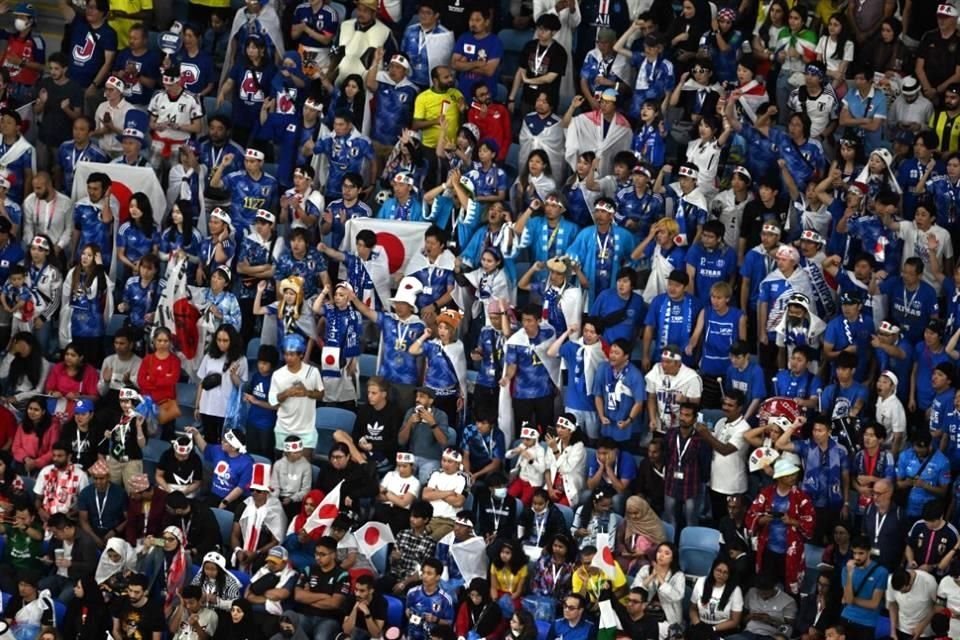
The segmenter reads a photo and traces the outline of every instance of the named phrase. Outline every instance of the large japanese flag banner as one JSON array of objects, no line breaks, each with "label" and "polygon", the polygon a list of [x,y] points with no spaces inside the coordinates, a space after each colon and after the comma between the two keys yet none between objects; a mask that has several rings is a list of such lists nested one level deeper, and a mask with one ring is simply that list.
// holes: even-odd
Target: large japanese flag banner
[{"label": "large japanese flag banner", "polygon": [[311,535],[318,528],[321,534],[328,531],[333,522],[340,513],[340,495],[343,482],[341,480],[323,499],[304,523],[303,530]]},{"label": "large japanese flag banner", "polygon": [[[405,272],[406,268],[412,257],[419,254],[423,249],[425,231],[430,227],[430,223],[379,219],[362,217],[348,220],[345,225],[344,239],[339,250],[356,255],[356,235],[362,230],[371,230],[376,234],[377,245],[369,260],[363,262],[374,284],[377,296],[388,308],[391,288],[391,277]],[[357,292],[358,297],[371,308],[375,308],[369,301],[371,292]],[[345,277],[345,267],[341,266],[341,277]]]},{"label": "large japanese flag banner", "polygon": [[111,278],[116,274],[116,235],[120,225],[129,219],[129,203],[133,194],[139,192],[145,193],[153,209],[155,221],[159,222],[164,218],[166,211],[166,198],[157,175],[151,167],[132,167],[120,164],[100,163],[81,161],[76,168],[71,198],[75,201],[87,197],[86,181],[90,174],[97,172],[105,173],[112,182],[111,193],[119,204],[119,214],[113,225],[113,256],[111,262]]}]

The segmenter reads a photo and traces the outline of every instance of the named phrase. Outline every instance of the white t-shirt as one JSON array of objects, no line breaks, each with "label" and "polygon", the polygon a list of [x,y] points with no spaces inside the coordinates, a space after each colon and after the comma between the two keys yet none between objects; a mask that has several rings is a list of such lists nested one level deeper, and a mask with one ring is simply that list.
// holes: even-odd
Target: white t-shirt
[{"label": "white t-shirt", "polygon": [[733,444],[739,451],[728,455],[723,455],[718,452],[714,452],[711,465],[710,486],[713,491],[726,495],[737,495],[746,493],[748,485],[746,458],[750,447],[743,436],[750,428],[748,423],[741,417],[734,422],[728,423],[725,418],[720,420],[714,428],[714,435],[719,442]]},{"label": "white t-shirt", "polygon": [[925,232],[918,229],[914,221],[900,221],[898,235],[903,241],[903,247],[901,265],[910,257],[918,257],[924,262],[924,269],[920,279],[934,287],[935,291],[939,294],[941,289],[941,283],[932,272],[930,265],[929,250],[927,244],[927,236],[933,234],[938,242],[936,254],[941,265],[945,259],[953,257],[953,250],[951,238],[949,232],[941,226],[935,224]]},{"label": "white t-shirt", "polygon": [[884,426],[888,434],[887,441],[884,443],[888,445],[892,444],[894,434],[906,432],[906,417],[905,410],[900,400],[894,392],[887,399],[877,397],[875,414],[877,422]]},{"label": "white t-shirt", "polygon": [[662,432],[678,425],[677,419],[680,403],[676,400],[680,396],[684,396],[691,402],[698,402],[702,394],[702,381],[699,375],[692,369],[682,364],[677,374],[673,376],[666,375],[663,371],[662,364],[656,363],[646,375],[645,380],[648,394],[656,394],[657,404]]},{"label": "white t-shirt", "polygon": [[[465,476],[460,473],[449,474],[445,473],[441,470],[437,470],[432,473],[427,483],[427,487],[441,491],[454,491],[461,494],[465,494],[467,490],[467,481]],[[454,507],[444,500],[434,500],[430,502],[433,507],[433,518],[441,517],[454,520],[459,509]]]},{"label": "white t-shirt", "polygon": [[[201,390],[199,411],[203,414],[218,417],[225,417],[230,399],[232,395],[234,387],[232,378],[228,371],[224,371],[225,357],[213,358],[206,354],[201,362],[197,375],[201,381],[209,374],[221,374],[220,385],[208,390]],[[246,358],[242,357],[238,361],[238,376],[243,384],[248,380],[248,364]]]},{"label": "white t-shirt", "polygon": [[[176,100],[171,100],[166,91],[162,89],[153,94],[148,107],[149,114],[157,118],[157,122],[168,125],[175,124],[182,126],[188,126],[196,119],[203,117],[203,109],[202,105],[196,96],[189,92],[184,90]],[[191,136],[191,132],[167,128],[156,133],[165,140],[180,142],[186,142]]]},{"label": "white t-shirt", "polygon": [[[956,612],[960,611],[960,585],[957,578],[947,575],[940,582],[937,592],[937,596],[945,601],[945,606]],[[955,615],[951,617],[950,626],[950,637],[960,638],[960,617]]]},{"label": "white t-shirt", "polygon": [[734,612],[743,612],[743,600],[741,591],[739,587],[734,588],[723,609],[719,606],[725,587],[721,586],[714,586],[709,600],[706,605],[701,603],[706,577],[699,577],[692,591],[691,602],[696,603],[701,621],[707,624],[715,625],[729,620]]},{"label": "white t-shirt", "polygon": [[406,478],[401,477],[397,471],[394,470],[387,473],[381,482],[381,486],[397,495],[403,495],[407,493],[411,493],[416,497],[420,497],[421,488],[421,484],[416,475],[412,475]]},{"label": "white t-shirt", "polygon": [[275,406],[279,405],[276,424],[276,430],[287,435],[304,435],[315,431],[316,400],[308,397],[289,397],[282,403],[277,399],[280,393],[289,389],[299,382],[309,391],[323,390],[323,384],[318,368],[303,362],[297,373],[292,373],[287,366],[277,369],[272,375],[269,396],[269,403]]},{"label": "white t-shirt", "polygon": [[[899,621],[897,630],[913,636],[917,624],[928,617],[936,604],[937,592],[937,581],[931,574],[921,570],[914,570],[913,584],[908,592],[904,593],[891,588],[892,575],[888,580],[886,594],[886,600],[888,607],[892,604],[898,605]],[[932,631],[928,625],[920,635],[928,637],[932,635]]]},{"label": "white t-shirt", "polygon": [[[122,130],[126,121],[126,116],[128,111],[133,108],[131,104],[122,98],[116,107],[111,106],[108,101],[101,103],[97,108],[95,112],[95,129],[103,128],[105,115],[108,111],[110,113],[111,123],[118,127]],[[122,146],[118,135],[111,132],[103,135],[98,138],[99,147],[105,152],[109,154],[120,154],[122,151]]]}]

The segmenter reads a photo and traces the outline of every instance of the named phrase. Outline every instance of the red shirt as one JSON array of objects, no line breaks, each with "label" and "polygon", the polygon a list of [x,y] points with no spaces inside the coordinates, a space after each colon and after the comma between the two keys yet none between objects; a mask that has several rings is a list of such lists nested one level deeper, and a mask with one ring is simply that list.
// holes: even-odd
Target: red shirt
[{"label": "red shirt", "polygon": [[180,360],[176,355],[170,354],[164,359],[160,359],[154,354],[148,354],[143,360],[139,370],[137,383],[142,394],[150,396],[156,404],[171,399],[176,399],[176,385],[179,379],[181,368]]},{"label": "red shirt", "polygon": [[11,54],[19,57],[24,61],[42,63],[45,58],[45,48],[42,38],[28,33],[25,38],[21,38],[19,34],[11,34],[7,40],[7,47],[2,60],[2,64],[9,71],[11,83],[30,85],[36,84],[42,75],[41,71],[9,64],[5,61]]}]

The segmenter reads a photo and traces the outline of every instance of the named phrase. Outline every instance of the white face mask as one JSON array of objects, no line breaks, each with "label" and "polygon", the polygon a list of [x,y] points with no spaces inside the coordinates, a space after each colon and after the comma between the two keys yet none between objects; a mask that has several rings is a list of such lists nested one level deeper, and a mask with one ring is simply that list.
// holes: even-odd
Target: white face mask
[{"label": "white face mask", "polygon": [[494,496],[499,499],[504,499],[507,495],[507,487],[498,487],[493,490]]},{"label": "white face mask", "polygon": [[14,22],[14,26],[17,31],[22,31],[26,30],[29,26],[29,21],[25,19],[21,18],[16,18]]}]

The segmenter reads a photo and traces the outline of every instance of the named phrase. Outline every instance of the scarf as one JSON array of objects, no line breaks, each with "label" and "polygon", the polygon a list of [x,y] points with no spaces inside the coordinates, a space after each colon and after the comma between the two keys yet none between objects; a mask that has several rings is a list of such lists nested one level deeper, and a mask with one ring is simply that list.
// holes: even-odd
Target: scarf
[{"label": "scarf", "polygon": [[[534,345],[525,330],[520,330],[511,335],[507,341],[507,345],[511,345],[524,349],[531,349],[542,362],[548,373],[554,385],[558,388],[560,387],[560,363],[558,358],[548,356],[547,351],[553,340],[544,340],[538,344]],[[543,331],[550,327],[545,323],[541,322],[539,331]]]},{"label": "scarf", "polygon": [[591,345],[584,344],[581,337],[577,342],[582,346],[579,350],[578,357],[582,355],[584,370],[584,375],[586,388],[588,395],[592,392],[595,376],[597,369],[601,363],[606,361],[607,351],[601,340]]},{"label": "scarf", "polygon": [[641,514],[640,519],[636,521],[628,517],[624,519],[624,539],[637,535],[645,537],[657,544],[666,540],[666,535],[662,522],[650,505],[644,498],[638,495],[634,495],[627,499],[626,508],[630,510],[635,509],[639,510]]},{"label": "scarf", "polygon": [[[137,562],[137,553],[125,539],[115,537],[108,539],[104,550],[100,557],[94,576],[97,584],[101,585],[118,573],[136,570]],[[108,551],[113,551],[122,557],[119,561],[114,562],[109,555]]]}]

